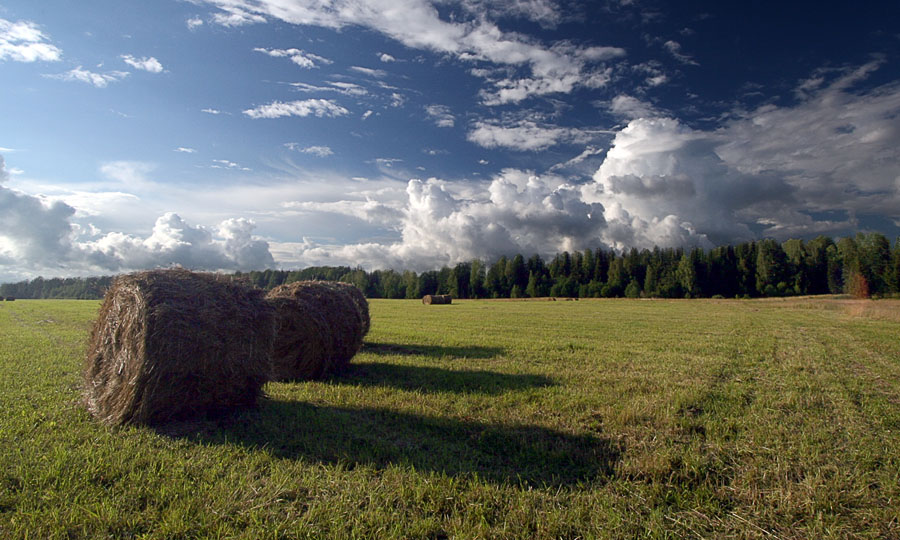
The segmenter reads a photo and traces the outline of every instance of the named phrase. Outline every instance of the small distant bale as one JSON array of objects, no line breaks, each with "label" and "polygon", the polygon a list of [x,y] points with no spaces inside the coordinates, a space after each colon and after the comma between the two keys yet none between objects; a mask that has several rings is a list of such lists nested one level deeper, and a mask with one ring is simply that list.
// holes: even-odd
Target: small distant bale
[{"label": "small distant bale", "polygon": [[7,297],[6,296],[5,301],[14,301],[17,300],[13,297]]},{"label": "small distant bale", "polygon": [[300,281],[276,287],[265,297],[276,310],[276,330],[272,358],[272,380],[306,380],[320,378],[328,374],[344,369],[362,346],[363,338],[370,326],[368,303],[358,288],[350,284],[324,281]]},{"label": "small distant bale", "polygon": [[422,299],[423,304],[429,305],[438,304],[452,304],[452,295],[425,295]]},{"label": "small distant bale", "polygon": [[275,317],[274,310],[265,300],[262,291],[221,276],[172,269],[151,271],[119,276],[107,291],[92,332],[85,364],[85,402],[89,411],[102,422],[109,424],[158,424],[255,405],[269,376]]}]

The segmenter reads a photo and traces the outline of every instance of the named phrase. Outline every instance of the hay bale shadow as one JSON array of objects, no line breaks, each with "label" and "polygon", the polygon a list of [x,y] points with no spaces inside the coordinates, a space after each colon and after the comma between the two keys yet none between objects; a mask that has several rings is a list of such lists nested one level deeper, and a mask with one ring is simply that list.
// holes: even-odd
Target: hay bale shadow
[{"label": "hay bale shadow", "polygon": [[399,355],[406,356],[423,356],[433,358],[439,358],[454,357],[476,359],[488,359],[503,355],[505,350],[499,347],[468,346],[460,347],[453,347],[433,345],[412,345],[389,343],[380,343],[364,342],[360,352],[391,356]]},{"label": "hay bale shadow", "polygon": [[350,364],[345,370],[328,380],[332,383],[368,387],[382,387],[430,393],[452,392],[457,393],[499,394],[504,392],[553,386],[557,383],[543,375],[509,374],[480,370],[452,370],[433,367],[401,365],[375,362],[377,363]]},{"label": "hay bale shadow", "polygon": [[324,407],[302,402],[267,400],[256,410],[246,411],[182,437],[205,444],[238,444],[246,448],[266,452],[276,457],[326,464],[338,464],[351,469],[360,464],[380,468],[397,465],[459,477],[474,477],[491,483],[541,487],[570,485],[610,478],[623,450],[606,439],[592,434],[575,435],[537,426],[492,424],[462,421],[458,419],[423,416],[377,408]]}]

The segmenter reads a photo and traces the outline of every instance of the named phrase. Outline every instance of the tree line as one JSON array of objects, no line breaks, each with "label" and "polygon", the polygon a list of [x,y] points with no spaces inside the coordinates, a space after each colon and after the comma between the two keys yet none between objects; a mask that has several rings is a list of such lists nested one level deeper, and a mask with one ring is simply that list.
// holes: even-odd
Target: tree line
[{"label": "tree line", "polygon": [[[715,297],[744,298],[846,293],[859,297],[900,295],[900,238],[892,245],[881,233],[860,233],[855,236],[837,239],[821,236],[809,241],[793,239],[781,243],[770,239],[717,247],[709,250],[676,248],[632,249],[622,252],[602,248],[560,253],[547,262],[540,255],[503,257],[491,262],[474,260],[423,272],[384,270],[367,271],[347,266],[312,267],[300,270],[269,270],[234,273],[235,277],[267,290],[285,283],[313,279],[342,281],[354,284],[370,298],[420,298],[427,294],[449,294],[456,298],[589,297],[644,297],[677,298]],[[21,298],[101,298],[112,277],[39,279],[0,286],[0,295]]]}]

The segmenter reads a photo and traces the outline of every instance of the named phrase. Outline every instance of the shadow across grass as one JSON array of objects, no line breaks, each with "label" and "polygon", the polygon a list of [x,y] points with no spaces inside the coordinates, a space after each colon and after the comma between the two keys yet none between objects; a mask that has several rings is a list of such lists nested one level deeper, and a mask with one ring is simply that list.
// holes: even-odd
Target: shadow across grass
[{"label": "shadow across grass", "polygon": [[430,393],[448,392],[465,393],[498,394],[509,391],[552,386],[555,382],[544,375],[508,374],[479,370],[452,370],[433,367],[403,365],[376,363],[351,364],[328,380],[332,383],[354,385],[366,387],[387,387],[410,391],[420,391]]},{"label": "shadow across grass", "polygon": [[405,356],[409,355],[424,356],[434,358],[456,357],[460,358],[487,359],[496,357],[505,353],[504,349],[499,347],[469,346],[455,347],[432,345],[412,345],[388,343],[380,343],[364,342],[360,352],[390,356],[401,355]]},{"label": "shadow across grass", "polygon": [[491,483],[542,486],[561,486],[610,477],[621,452],[607,440],[590,434],[574,435],[536,426],[505,425],[417,415],[376,408],[323,407],[303,402],[265,400],[258,408],[216,420],[183,426],[172,425],[158,429],[162,434],[209,444],[238,444],[282,458],[341,465],[348,468],[363,464],[382,469],[392,464],[457,476],[472,476]]}]

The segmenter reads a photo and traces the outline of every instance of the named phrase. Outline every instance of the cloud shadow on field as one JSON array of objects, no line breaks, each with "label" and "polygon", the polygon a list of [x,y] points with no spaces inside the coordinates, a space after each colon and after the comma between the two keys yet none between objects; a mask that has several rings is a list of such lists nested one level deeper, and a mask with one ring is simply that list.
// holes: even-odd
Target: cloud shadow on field
[{"label": "cloud shadow on field", "polygon": [[460,358],[483,359],[493,358],[504,354],[505,350],[499,347],[467,346],[454,347],[431,345],[412,345],[388,343],[380,343],[364,342],[360,352],[388,356],[424,356],[434,358],[456,357]]},{"label": "cloud shadow on field", "polygon": [[552,379],[542,375],[510,374],[479,370],[454,370],[432,367],[401,365],[385,363],[362,363],[350,365],[338,374],[328,379],[330,383],[353,385],[368,387],[387,387],[410,391],[419,391],[429,393],[447,392],[466,393],[499,394],[504,392],[552,386],[556,384]]},{"label": "cloud shadow on field", "polygon": [[542,486],[561,486],[610,477],[622,451],[605,439],[590,434],[574,435],[536,426],[489,424],[450,418],[423,416],[378,408],[324,407],[303,402],[264,400],[260,407],[211,422],[187,426],[188,433],[177,434],[178,425],[160,429],[160,433],[208,444],[238,444],[250,449],[264,451],[278,458],[300,460],[341,466],[351,469],[363,465],[381,469],[394,465],[456,476],[475,476],[490,483]]}]

